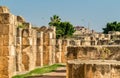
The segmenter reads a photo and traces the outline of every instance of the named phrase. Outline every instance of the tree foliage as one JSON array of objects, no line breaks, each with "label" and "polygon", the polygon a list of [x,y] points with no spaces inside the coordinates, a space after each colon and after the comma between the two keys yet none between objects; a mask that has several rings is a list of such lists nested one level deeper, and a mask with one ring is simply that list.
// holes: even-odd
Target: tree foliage
[{"label": "tree foliage", "polygon": [[59,16],[55,15],[52,15],[54,16],[50,18],[51,22],[49,22],[50,27],[51,26],[55,26],[56,28],[56,38],[66,38],[72,36],[75,31],[73,25],[69,22],[61,22],[61,18],[60,20]]},{"label": "tree foliage", "polygon": [[108,34],[109,31],[120,31],[120,22],[113,21],[115,22],[108,23],[106,24],[106,28],[103,28],[103,33]]},{"label": "tree foliage", "polygon": [[55,25],[61,21],[62,20],[58,17],[60,16],[54,15],[52,16],[54,17],[50,17],[51,22],[49,22],[50,27],[51,26]]}]

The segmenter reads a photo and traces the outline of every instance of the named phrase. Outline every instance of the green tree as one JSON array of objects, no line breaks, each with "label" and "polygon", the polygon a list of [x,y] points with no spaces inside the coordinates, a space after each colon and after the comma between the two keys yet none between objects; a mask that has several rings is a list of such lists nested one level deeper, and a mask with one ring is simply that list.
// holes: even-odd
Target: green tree
[{"label": "green tree", "polygon": [[59,16],[55,15],[52,15],[54,16],[50,18],[51,21],[49,23],[50,26],[55,26],[56,28],[56,36],[57,40],[59,38],[66,38],[72,36],[75,31],[73,25],[69,22],[61,22],[61,18],[60,20]]},{"label": "green tree", "polygon": [[113,21],[115,22],[107,23],[105,28],[103,28],[103,33],[108,34],[109,31],[120,31],[120,22],[119,22]]},{"label": "green tree", "polygon": [[55,15],[52,16],[54,17],[50,17],[51,22],[48,23],[50,24],[48,25],[53,26],[57,24],[61,21],[61,17],[60,19],[59,16]]}]

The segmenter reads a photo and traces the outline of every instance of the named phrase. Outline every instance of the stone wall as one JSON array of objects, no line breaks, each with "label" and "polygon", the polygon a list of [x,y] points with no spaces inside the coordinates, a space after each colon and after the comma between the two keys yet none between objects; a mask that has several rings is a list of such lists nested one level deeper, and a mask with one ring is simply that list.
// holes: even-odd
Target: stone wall
[{"label": "stone wall", "polygon": [[0,78],[11,78],[11,76],[15,74],[16,68],[16,62],[15,57],[16,59],[16,55],[15,48],[16,50],[15,46],[15,42],[16,40],[15,38],[16,34],[15,30],[16,32],[16,17],[10,13],[9,14],[9,10],[5,7],[0,7]]},{"label": "stone wall", "polygon": [[[100,58],[99,55],[101,51],[101,46],[100,46],[94,47],[81,46],[83,45],[91,45],[92,43],[90,42],[85,42],[80,40],[68,39],[62,39],[56,40],[56,32],[55,27],[51,26],[52,27],[44,27],[46,26],[38,27],[32,27],[30,23],[25,21],[25,19],[24,18],[20,16],[16,16],[10,13],[8,8],[6,7],[1,6],[0,9],[0,78],[10,78],[17,73],[25,71],[29,71],[37,67],[37,66],[41,66],[50,65],[56,63],[66,63],[68,58],[68,60],[73,59],[98,59]],[[111,55],[110,53],[105,59],[113,59],[120,60],[120,47],[118,46],[102,46],[102,47],[104,47],[111,51]],[[93,44],[96,44],[93,40]],[[74,47],[76,46],[80,46],[82,47]],[[89,37],[86,38],[89,39]],[[72,46],[70,47],[67,46]]]},{"label": "stone wall", "polygon": [[1,6],[0,9],[0,78],[10,78],[17,73],[25,71],[28,71],[33,69],[37,67],[37,66],[41,66],[53,64],[55,63],[55,50],[56,40],[55,27],[44,27],[46,26],[40,27],[32,27],[30,23],[26,22],[24,18],[20,16],[17,16],[13,15],[10,13],[8,8],[6,7]]},{"label": "stone wall", "polygon": [[67,63],[67,77],[65,78],[120,78],[120,61],[110,60],[103,60],[105,61],[99,60],[69,60]]},{"label": "stone wall", "polygon": [[[94,59],[92,60],[101,59],[106,59],[119,60],[120,62],[120,46],[115,45],[117,46],[113,45],[115,46],[110,45],[112,46],[84,46],[72,47],[68,47],[67,50],[67,58],[68,60],[77,59]],[[102,51],[103,53],[104,48],[105,49],[111,52],[107,53],[108,52],[104,51],[105,53],[103,55],[104,55],[106,56],[102,56]]]}]

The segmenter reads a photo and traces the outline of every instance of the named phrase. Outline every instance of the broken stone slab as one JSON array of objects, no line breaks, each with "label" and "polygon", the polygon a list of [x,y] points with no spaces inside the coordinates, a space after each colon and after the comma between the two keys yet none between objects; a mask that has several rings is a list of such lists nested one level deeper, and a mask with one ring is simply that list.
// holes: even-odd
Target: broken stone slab
[{"label": "broken stone slab", "polygon": [[67,63],[67,78],[120,78],[120,61],[112,60],[69,60]]}]

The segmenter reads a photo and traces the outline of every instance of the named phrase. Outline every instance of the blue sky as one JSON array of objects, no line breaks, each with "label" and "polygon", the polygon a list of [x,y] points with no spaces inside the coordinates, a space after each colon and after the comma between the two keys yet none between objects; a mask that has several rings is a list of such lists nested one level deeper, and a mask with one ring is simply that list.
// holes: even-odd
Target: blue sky
[{"label": "blue sky", "polygon": [[91,29],[94,29],[96,31],[102,31],[102,28],[105,27],[106,23],[109,22],[116,21],[120,21],[120,0],[0,0],[0,5],[8,6],[12,14],[16,15],[20,15],[24,17],[26,20],[26,21],[30,22],[34,25],[38,26],[42,26],[44,25],[48,26],[48,22],[50,21],[50,17],[54,15],[54,14],[59,15],[63,22],[64,21],[68,21],[72,23],[72,24],[76,26],[77,25],[88,27]]}]

